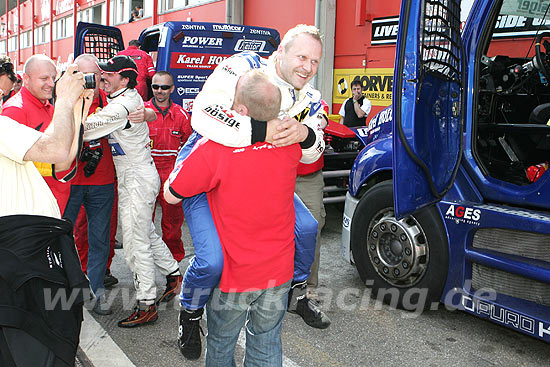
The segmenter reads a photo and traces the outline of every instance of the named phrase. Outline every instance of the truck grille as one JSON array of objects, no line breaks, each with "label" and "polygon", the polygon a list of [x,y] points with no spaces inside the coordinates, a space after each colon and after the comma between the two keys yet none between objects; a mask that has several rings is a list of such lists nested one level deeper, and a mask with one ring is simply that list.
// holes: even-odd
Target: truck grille
[{"label": "truck grille", "polygon": [[507,254],[520,256],[532,259],[546,261],[550,262],[550,235],[503,229],[491,228],[478,230],[474,236],[473,243],[473,247],[495,251]]},{"label": "truck grille", "polygon": [[550,306],[550,285],[513,274],[498,270],[474,263],[472,267],[472,286],[476,291],[483,288],[495,290],[498,294],[502,294],[522,299],[546,306]]}]

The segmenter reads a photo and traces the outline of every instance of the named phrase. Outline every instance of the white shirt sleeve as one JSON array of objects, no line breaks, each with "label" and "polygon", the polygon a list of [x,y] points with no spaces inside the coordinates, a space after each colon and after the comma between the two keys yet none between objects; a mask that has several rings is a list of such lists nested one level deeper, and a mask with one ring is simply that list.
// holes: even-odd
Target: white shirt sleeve
[{"label": "white shirt sleeve", "polygon": [[339,111],[339,115],[343,117],[345,116],[345,105],[349,99],[349,98],[345,100],[344,103],[343,102]]},{"label": "white shirt sleeve", "polygon": [[31,128],[25,125],[20,124],[10,118],[4,116],[0,116],[0,155],[21,164],[24,163],[24,157],[27,152],[36,142],[42,135],[42,133]]},{"label": "white shirt sleeve", "polygon": [[365,97],[362,104],[361,109],[362,110],[365,112],[365,116],[363,117],[367,117],[371,110],[372,106],[372,105],[371,101],[367,98]]}]

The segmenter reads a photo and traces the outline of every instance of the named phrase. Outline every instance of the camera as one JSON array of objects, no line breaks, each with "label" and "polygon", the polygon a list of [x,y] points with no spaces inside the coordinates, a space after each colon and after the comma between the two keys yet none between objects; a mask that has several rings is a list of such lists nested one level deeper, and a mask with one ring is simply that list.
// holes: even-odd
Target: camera
[{"label": "camera", "polygon": [[[92,73],[87,73],[83,74],[85,85],[84,83],[84,88],[87,89],[95,89],[96,87],[96,82],[95,75],[92,71]],[[55,101],[57,97],[56,89],[57,87],[57,80],[54,85],[53,93],[53,97],[50,99],[50,103],[55,104]],[[75,70],[74,72],[75,74],[79,71]],[[64,71],[60,74],[62,75],[66,72]]]},{"label": "camera", "polygon": [[87,162],[83,169],[85,177],[91,176],[95,171],[103,155],[102,148],[99,147],[95,149],[92,149],[86,146],[82,150],[80,158],[81,162]]},{"label": "camera", "polygon": [[85,84],[84,87],[86,89],[95,89],[96,87],[96,83],[95,74],[93,73],[87,73],[83,75],[84,77]]}]

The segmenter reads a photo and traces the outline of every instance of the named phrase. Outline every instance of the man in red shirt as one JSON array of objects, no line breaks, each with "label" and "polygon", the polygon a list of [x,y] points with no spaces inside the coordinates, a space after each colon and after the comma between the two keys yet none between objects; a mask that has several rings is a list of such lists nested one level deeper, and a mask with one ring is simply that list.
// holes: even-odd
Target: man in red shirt
[{"label": "man in red shirt", "polygon": [[[296,144],[285,147],[276,147],[268,143],[259,143],[241,148],[227,147],[202,138],[195,146],[192,153],[176,167],[164,189],[166,199],[170,202],[177,203],[184,197],[190,197],[206,191],[216,228],[222,245],[224,263],[219,288],[215,290],[207,305],[208,332],[207,339],[206,365],[234,366],[234,352],[239,333],[246,321],[247,334],[245,360],[252,365],[266,365],[264,361],[269,361],[270,365],[282,365],[281,325],[287,306],[287,296],[294,269],[294,224],[295,216],[293,198],[297,166],[302,154],[300,146]],[[280,110],[281,92],[261,71],[253,70],[243,75],[238,81],[233,109],[242,115],[248,115],[260,122],[275,119]]]},{"label": "man in red shirt", "polygon": [[[145,108],[151,108],[155,113],[155,120],[148,123],[152,149],[151,153],[160,177],[161,183],[165,182],[172,171],[179,151],[192,133],[189,116],[182,107],[172,102],[170,95],[175,89],[172,75],[165,71],[159,71],[152,78],[153,99],[145,103]],[[183,211],[181,205],[168,204],[160,191],[157,199],[162,209],[162,237],[175,259],[178,263],[184,258],[185,254],[181,238],[182,234],[181,229],[183,222]]]},{"label": "man in red shirt", "polygon": [[125,55],[131,57],[137,65],[138,71],[137,83],[136,89],[144,101],[149,99],[147,84],[147,81],[151,79],[155,73],[155,69],[152,58],[148,53],[140,49],[141,43],[137,40],[130,40],[128,48],[117,53],[117,55]]},{"label": "man in red shirt", "polygon": [[[104,292],[104,280],[110,249],[110,231],[111,215],[113,208],[115,177],[114,165],[110,147],[106,138],[102,138],[84,143],[76,175],[72,181],[71,192],[64,215],[68,219],[75,224],[82,204],[85,210],[88,221],[88,242],[75,230],[75,237],[78,237],[77,246],[83,269],[87,272],[91,287],[97,298],[93,308],[94,312],[101,315],[107,315],[112,313],[103,296]],[[99,89],[99,82],[101,78],[101,71],[98,66],[96,56],[89,54],[82,54],[75,61],[81,73],[94,73],[96,84],[93,101],[89,111],[90,115],[103,108],[107,103],[107,97],[105,92]]]},{"label": "man in red shirt", "polygon": [[[55,64],[49,57],[40,54],[31,56],[24,65],[23,86],[20,91],[3,105],[2,115],[7,116],[20,123],[30,127],[43,133],[49,125],[53,117],[54,107],[49,101],[53,96],[53,91],[57,72]],[[54,195],[58,203],[61,212],[63,215],[70,193],[70,183],[63,183],[52,178],[51,165],[42,165],[39,163],[35,163]],[[61,172],[56,174],[59,177],[63,177],[65,173]]]}]

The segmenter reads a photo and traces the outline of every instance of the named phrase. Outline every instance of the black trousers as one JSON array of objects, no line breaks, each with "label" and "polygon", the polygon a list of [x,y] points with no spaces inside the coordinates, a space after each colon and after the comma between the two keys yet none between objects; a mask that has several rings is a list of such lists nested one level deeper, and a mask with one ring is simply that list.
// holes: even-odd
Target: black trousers
[{"label": "black trousers", "polygon": [[82,319],[82,307],[85,300],[89,299],[91,294],[88,281],[81,269],[75,246],[70,222],[49,217],[21,215],[0,217],[0,366],[74,366]]}]

